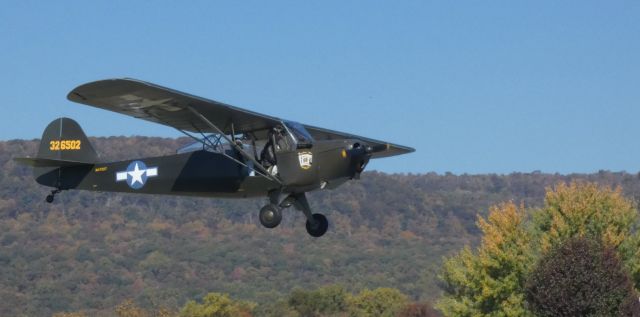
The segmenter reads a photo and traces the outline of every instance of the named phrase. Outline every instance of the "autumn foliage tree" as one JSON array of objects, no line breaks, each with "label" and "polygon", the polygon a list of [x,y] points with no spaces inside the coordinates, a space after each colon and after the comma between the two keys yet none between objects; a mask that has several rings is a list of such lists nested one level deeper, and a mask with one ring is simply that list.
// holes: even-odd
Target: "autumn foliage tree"
[{"label": "autumn foliage tree", "polygon": [[447,316],[533,316],[527,306],[525,294],[525,282],[540,258],[569,239],[576,237],[585,237],[611,247],[622,261],[624,271],[630,273],[636,289],[640,284],[640,240],[638,231],[639,217],[633,203],[623,196],[620,188],[614,189],[587,182],[573,182],[567,185],[563,183],[547,190],[544,206],[538,209],[529,210],[509,202],[491,208],[487,218],[479,217],[477,224],[482,232],[482,241],[475,252],[468,247],[445,261],[441,277],[445,293],[436,306]]},{"label": "autumn foliage tree", "polygon": [[180,312],[180,317],[248,317],[252,316],[251,312],[254,308],[255,304],[247,302],[234,300],[230,298],[228,294],[214,293],[209,293],[203,297],[202,302],[191,301],[187,302]]},{"label": "autumn foliage tree", "polygon": [[437,312],[430,304],[426,303],[412,303],[407,305],[398,313],[397,317],[436,317],[440,315]]},{"label": "autumn foliage tree", "polygon": [[594,183],[573,182],[570,184],[560,183],[552,190],[547,190],[544,207],[534,212],[536,231],[539,235],[539,242],[542,252],[546,252],[573,237],[586,237],[603,243],[614,248],[624,264],[626,269],[632,276],[636,288],[640,288],[640,235],[638,231],[640,224],[640,218],[633,202],[623,196],[621,188],[601,187]]},{"label": "autumn foliage tree", "polygon": [[504,314],[508,316],[521,316],[529,314],[524,307],[524,292],[523,285],[526,278],[527,266],[532,261],[532,255],[530,243],[530,234],[526,225],[527,216],[523,206],[518,206],[512,203],[506,203],[491,208],[487,219],[480,217],[477,222],[484,236],[476,254],[468,246],[455,256],[445,261],[442,278],[445,294],[437,306],[446,316],[488,316]]},{"label": "autumn foliage tree", "polygon": [[531,310],[540,316],[640,316],[640,303],[631,281],[614,249],[598,241],[593,241],[584,237],[574,237],[567,240],[543,256],[539,263],[530,275],[526,284],[526,296]]}]

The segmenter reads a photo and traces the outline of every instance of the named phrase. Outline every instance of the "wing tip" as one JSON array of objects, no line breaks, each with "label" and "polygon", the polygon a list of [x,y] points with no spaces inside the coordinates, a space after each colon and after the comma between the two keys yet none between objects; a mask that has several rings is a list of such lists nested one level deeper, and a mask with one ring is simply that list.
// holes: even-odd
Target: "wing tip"
[{"label": "wing tip", "polygon": [[415,148],[407,146],[392,144],[387,144],[387,151],[392,150],[392,148],[395,148],[396,152],[397,151],[403,152],[400,154],[407,154],[415,152],[416,150]]},{"label": "wing tip", "polygon": [[89,99],[83,95],[84,91],[94,87],[99,86],[106,84],[112,84],[115,82],[132,82],[138,84],[150,85],[150,83],[145,81],[133,78],[127,77],[120,78],[110,78],[92,81],[81,84],[72,89],[67,95],[67,99],[73,102],[84,103],[82,102]]}]

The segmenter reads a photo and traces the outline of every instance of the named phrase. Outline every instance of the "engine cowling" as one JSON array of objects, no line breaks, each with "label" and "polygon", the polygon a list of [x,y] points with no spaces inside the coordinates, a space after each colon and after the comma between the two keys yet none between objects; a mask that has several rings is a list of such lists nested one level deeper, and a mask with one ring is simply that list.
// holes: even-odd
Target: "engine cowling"
[{"label": "engine cowling", "polygon": [[356,142],[351,145],[349,150],[351,159],[351,163],[354,168],[355,172],[355,178],[359,179],[360,175],[366,167],[371,157],[372,152],[373,153],[369,147],[359,142]]}]

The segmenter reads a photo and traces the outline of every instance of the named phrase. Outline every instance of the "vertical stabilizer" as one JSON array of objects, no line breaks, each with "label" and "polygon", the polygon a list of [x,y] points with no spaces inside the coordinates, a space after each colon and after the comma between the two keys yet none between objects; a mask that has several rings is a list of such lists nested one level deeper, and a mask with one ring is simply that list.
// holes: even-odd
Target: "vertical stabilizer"
[{"label": "vertical stabilizer", "polygon": [[97,162],[98,158],[97,154],[78,123],[72,119],[68,118],[58,118],[51,122],[45,129],[43,133],[39,149],[36,158],[89,163],[93,163]]}]

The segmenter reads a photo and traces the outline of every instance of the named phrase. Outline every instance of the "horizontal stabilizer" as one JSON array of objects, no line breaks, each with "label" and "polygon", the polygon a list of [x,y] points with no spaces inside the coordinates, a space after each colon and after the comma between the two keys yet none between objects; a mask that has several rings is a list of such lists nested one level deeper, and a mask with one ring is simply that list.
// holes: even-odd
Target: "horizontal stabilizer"
[{"label": "horizontal stabilizer", "polygon": [[81,166],[90,166],[95,164],[93,163],[82,162],[67,160],[62,160],[42,158],[32,158],[27,157],[23,158],[14,158],[14,160],[20,164],[26,165],[34,167],[60,167]]}]

